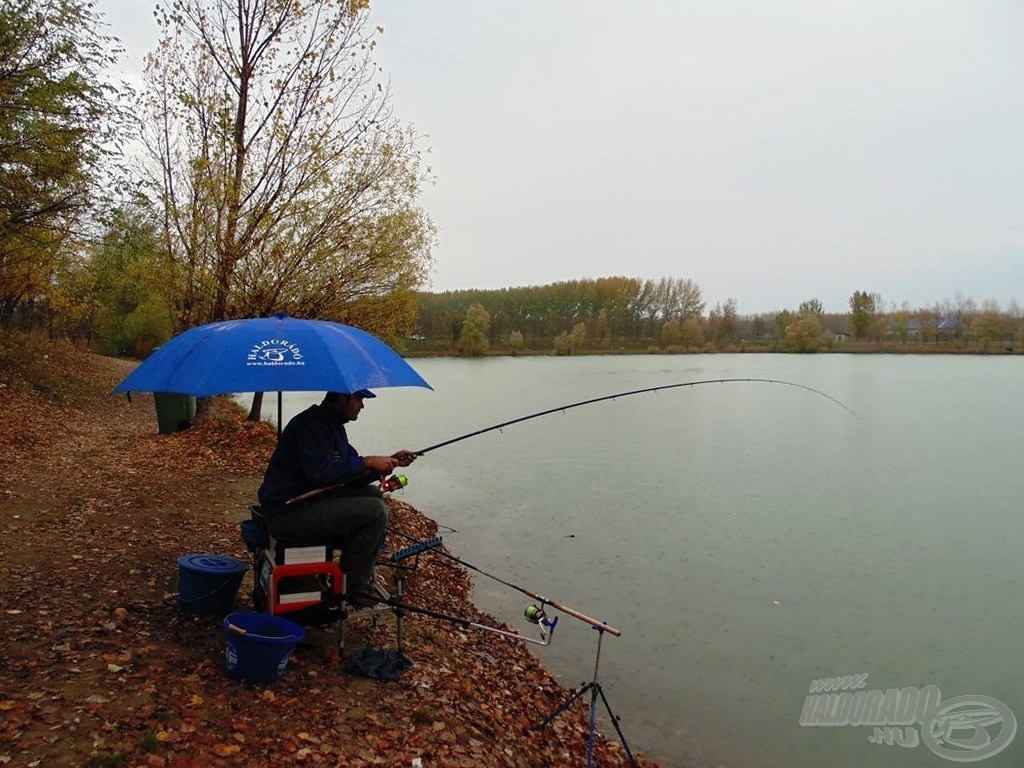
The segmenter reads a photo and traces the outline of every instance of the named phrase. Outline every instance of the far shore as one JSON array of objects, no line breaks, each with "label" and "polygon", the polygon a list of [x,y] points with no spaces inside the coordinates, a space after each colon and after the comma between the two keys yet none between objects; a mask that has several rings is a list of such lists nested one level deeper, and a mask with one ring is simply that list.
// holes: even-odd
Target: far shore
[{"label": "far shore", "polygon": [[[625,355],[691,355],[714,354],[782,354],[786,355],[841,354],[916,355],[966,355],[1011,356],[1024,354],[1024,343],[994,343],[984,344],[951,340],[947,342],[906,342],[884,341],[875,342],[853,341],[834,342],[814,351],[798,351],[763,342],[744,342],[730,345],[681,348],[669,346],[628,347],[624,346],[588,347],[572,350],[570,356]],[[395,347],[407,358],[446,357],[463,357],[455,348],[435,343],[406,340]],[[507,346],[494,346],[476,357],[565,356],[550,349],[513,349]]]}]

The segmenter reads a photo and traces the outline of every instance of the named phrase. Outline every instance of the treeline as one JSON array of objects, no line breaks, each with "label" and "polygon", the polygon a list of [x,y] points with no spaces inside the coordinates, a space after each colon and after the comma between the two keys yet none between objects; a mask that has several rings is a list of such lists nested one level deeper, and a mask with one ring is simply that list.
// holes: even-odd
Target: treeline
[{"label": "treeline", "polygon": [[488,340],[493,344],[505,342],[513,332],[521,333],[525,345],[531,348],[547,347],[562,333],[570,334],[578,324],[584,323],[587,338],[591,344],[634,343],[659,335],[665,323],[674,320],[678,323],[702,318],[705,306],[699,286],[693,280],[667,277],[656,280],[644,280],[625,276],[561,282],[543,286],[417,294],[419,335],[425,340],[446,340],[456,345],[471,305],[481,305],[490,318]]},{"label": "treeline", "polygon": [[811,298],[788,310],[741,315],[733,298],[708,309],[699,285],[691,279],[664,277],[655,280],[626,277],[613,277],[560,282],[548,285],[486,290],[467,290],[417,294],[418,327],[412,351],[477,355],[493,352],[552,352],[563,355],[581,351],[824,351],[852,341],[875,345],[940,344],[944,348],[1010,349],[1024,340],[1021,308],[1015,304],[1004,311],[992,300],[980,305],[958,293],[954,299],[919,308],[887,304],[878,293],[855,290],[848,299],[848,313],[826,313],[819,299]]}]

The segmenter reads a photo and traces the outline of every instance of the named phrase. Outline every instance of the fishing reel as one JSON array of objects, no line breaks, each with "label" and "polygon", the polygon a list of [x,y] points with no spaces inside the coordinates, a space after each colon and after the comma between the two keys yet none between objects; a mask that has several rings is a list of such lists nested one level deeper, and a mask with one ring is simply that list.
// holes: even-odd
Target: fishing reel
[{"label": "fishing reel", "polygon": [[529,604],[524,611],[524,616],[530,623],[537,624],[547,620],[547,616],[542,606],[538,606],[535,604]]},{"label": "fishing reel", "polygon": [[558,616],[552,620],[547,617],[543,605],[529,604],[524,611],[524,616],[530,623],[538,625],[542,646],[550,643],[555,628],[558,622]]},{"label": "fishing reel", "polygon": [[388,493],[405,488],[408,484],[408,480],[406,476],[401,474],[395,474],[388,477],[382,477],[380,481],[380,488],[382,493]]}]

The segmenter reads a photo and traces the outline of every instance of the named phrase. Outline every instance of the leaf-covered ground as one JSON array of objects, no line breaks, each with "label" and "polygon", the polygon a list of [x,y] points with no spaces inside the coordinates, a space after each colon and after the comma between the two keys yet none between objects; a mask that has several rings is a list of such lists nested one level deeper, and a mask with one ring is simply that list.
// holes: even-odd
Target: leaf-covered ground
[{"label": "leaf-covered ground", "polygon": [[[405,651],[416,663],[396,682],[377,682],[345,672],[345,661],[363,645],[394,649],[397,625],[390,612],[348,620],[344,657],[339,657],[335,631],[312,630],[277,684],[262,688],[237,684],[225,675],[224,638],[219,618],[185,613],[174,598],[180,555],[209,552],[250,560],[238,533],[275,439],[268,424],[244,424],[235,410],[221,405],[211,421],[175,436],[158,436],[151,396],[136,396],[133,402],[106,394],[132,368],[129,363],[54,347],[20,360],[5,359],[0,378],[0,767],[227,766],[586,766],[588,702],[580,701],[540,733],[535,728],[570,695],[540,666],[522,643],[425,617],[407,617],[403,623]],[[497,626],[469,603],[469,578],[459,564],[437,555],[421,557],[407,584],[409,602]],[[435,535],[435,524],[413,508],[391,500],[392,524],[407,534],[423,538]],[[613,736],[598,739],[594,761],[601,766],[629,765],[628,757]],[[235,610],[250,610],[251,569],[240,588]],[[397,538],[388,544],[398,550],[409,543]],[[656,765],[637,755],[639,766]]]}]

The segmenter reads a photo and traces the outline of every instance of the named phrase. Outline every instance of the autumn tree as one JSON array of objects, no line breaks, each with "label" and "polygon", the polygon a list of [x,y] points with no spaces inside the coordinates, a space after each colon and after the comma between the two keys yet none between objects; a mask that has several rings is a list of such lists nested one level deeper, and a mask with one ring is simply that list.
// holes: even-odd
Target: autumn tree
[{"label": "autumn tree", "polygon": [[702,324],[698,318],[689,318],[681,323],[680,332],[680,340],[683,345],[689,347],[703,347],[705,339]]},{"label": "autumn tree", "polygon": [[852,327],[854,334],[854,338],[859,340],[866,337],[871,327],[873,315],[876,311],[876,299],[874,295],[857,290],[853,293],[849,300]]},{"label": "autumn tree", "polygon": [[468,308],[456,345],[457,352],[462,355],[474,357],[483,356],[489,350],[489,336],[491,324],[491,319],[489,314],[480,303],[475,303]]},{"label": "autumn tree", "polygon": [[788,310],[783,310],[776,314],[775,319],[776,331],[778,338],[785,339],[787,330],[790,325],[795,320],[792,312]]},{"label": "autumn tree", "polygon": [[434,239],[434,227],[416,201],[425,176],[415,133],[398,125],[391,112],[389,91],[372,56],[381,29],[370,26],[366,0],[165,0],[156,13],[163,33],[159,49],[147,59],[144,139],[148,158],[145,182],[163,210],[163,239],[174,278],[174,310],[177,329],[234,317],[265,316],[275,311],[351,322],[378,334],[408,331],[413,321],[414,289],[425,281]]},{"label": "autumn tree", "polygon": [[103,80],[102,71],[116,60],[117,52],[112,40],[97,33],[99,17],[88,0],[5,0],[0,5],[0,319],[9,320],[19,304],[27,298],[46,294],[53,284],[70,239],[81,233],[83,222],[97,198],[102,163],[116,151],[116,128],[120,113],[114,88]]},{"label": "autumn tree", "polygon": [[94,298],[94,285],[89,269],[89,262],[83,252],[75,250],[60,259],[54,279],[48,289],[49,314],[48,321],[48,328],[51,338],[63,337],[71,339],[85,339],[90,345],[94,337],[94,316],[96,309]]},{"label": "autumn tree", "polygon": [[522,333],[518,330],[514,330],[510,333],[509,340],[509,345],[512,355],[515,356],[521,352],[524,346],[524,338]]},{"label": "autumn tree", "polygon": [[824,315],[824,309],[821,301],[817,298],[813,298],[800,303],[798,310],[798,314],[801,316],[812,314],[821,317]]},{"label": "autumn tree", "polygon": [[692,279],[663,277],[656,280],[648,280],[644,281],[634,303],[635,311],[642,315],[648,324],[662,323],[674,318],[683,321],[689,318],[702,316],[705,305],[699,285]]},{"label": "autumn tree", "polygon": [[159,236],[159,224],[146,209],[125,207],[114,211],[100,242],[94,246],[87,268],[92,288],[91,300],[94,307],[93,324],[104,350],[110,353],[143,357],[171,337],[173,328],[169,295],[171,290]]},{"label": "autumn tree", "polygon": [[899,308],[890,313],[889,320],[889,330],[891,334],[905,344],[910,337],[912,328],[911,324],[912,314],[909,303],[904,301]]},{"label": "autumn tree", "polygon": [[763,338],[766,332],[767,322],[764,316],[760,314],[753,317],[751,324],[751,331],[755,340],[759,340]]},{"label": "autumn tree", "polygon": [[918,323],[920,328],[919,332],[921,340],[925,342],[931,342],[935,340],[939,318],[939,314],[935,309],[917,309],[912,315],[912,319]]},{"label": "autumn tree", "polygon": [[735,299],[730,298],[723,304],[717,304],[708,317],[709,334],[717,343],[729,343],[735,340],[737,320],[737,303]]},{"label": "autumn tree", "polygon": [[660,333],[661,342],[664,347],[677,345],[680,342],[681,334],[680,320],[674,318],[665,322],[662,326]]},{"label": "autumn tree", "polygon": [[1009,323],[1006,317],[994,309],[989,309],[976,316],[971,325],[971,332],[985,349],[990,343],[1012,337],[1009,328]]},{"label": "autumn tree", "polygon": [[571,332],[563,332],[554,339],[553,346],[553,351],[558,355],[571,355],[578,349],[582,347],[586,337],[586,328],[584,323],[580,322],[575,325]]},{"label": "autumn tree", "polygon": [[812,312],[802,316],[787,327],[785,337],[787,346],[795,351],[802,352],[815,352],[829,344],[827,334],[822,325],[820,317]]}]

